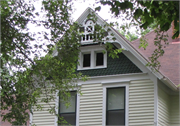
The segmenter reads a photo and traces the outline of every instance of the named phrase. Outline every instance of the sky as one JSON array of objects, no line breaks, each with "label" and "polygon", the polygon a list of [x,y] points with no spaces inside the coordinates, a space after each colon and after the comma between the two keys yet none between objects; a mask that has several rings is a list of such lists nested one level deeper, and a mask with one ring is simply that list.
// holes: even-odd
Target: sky
[{"label": "sky", "polygon": [[[106,5],[106,6],[97,3],[96,0],[72,0],[73,2],[72,10],[73,8],[73,10],[71,15],[74,22],[75,21],[81,16],[81,14],[89,7],[93,9],[93,10],[100,5],[101,7],[101,11],[96,13],[103,19],[109,23],[112,22],[118,22],[120,27],[120,25],[124,24],[122,23],[126,23],[125,21],[123,22],[121,18],[117,18],[113,17],[113,16],[110,11],[110,6]],[[42,27],[36,27],[35,25],[31,24],[29,24],[30,31],[35,33],[40,32],[45,30],[48,31]],[[35,7],[37,12],[40,12],[41,8],[40,10],[41,4],[41,0],[37,0],[34,4]],[[47,53],[42,53],[40,50],[39,55],[43,56]],[[37,44],[36,42],[33,42],[31,43],[32,45]],[[38,16],[39,20],[42,20],[40,19],[44,17]],[[44,40],[39,40],[42,41],[45,43],[48,43]],[[116,28],[117,30],[117,27],[113,27]]]},{"label": "sky", "polygon": [[104,6],[105,5],[98,4],[94,1],[96,0],[74,0],[74,6],[73,4],[74,14],[73,12],[72,16],[74,20],[75,21],[88,7],[92,8],[94,11],[96,6],[97,8],[100,5],[101,7],[101,8],[100,12],[97,12],[97,13],[101,18],[105,20],[109,23],[112,22],[116,22],[116,20],[119,24],[123,24],[123,22],[119,17],[118,19],[113,17],[113,16],[110,11],[110,7],[108,5]]}]

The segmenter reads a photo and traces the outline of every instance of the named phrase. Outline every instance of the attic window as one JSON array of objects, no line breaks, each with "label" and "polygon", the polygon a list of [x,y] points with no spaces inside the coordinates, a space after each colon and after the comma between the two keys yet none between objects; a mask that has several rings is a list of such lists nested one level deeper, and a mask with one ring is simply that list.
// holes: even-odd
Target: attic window
[{"label": "attic window", "polygon": [[101,52],[97,53],[96,54],[96,66],[102,66],[104,63],[104,54]]},{"label": "attic window", "polygon": [[107,68],[107,53],[105,49],[104,51],[104,47],[98,45],[95,45],[91,46],[85,46],[80,48],[81,50],[80,54],[79,55],[79,64],[77,70],[83,70],[96,69]]},{"label": "attic window", "polygon": [[91,55],[89,54],[83,54],[83,67],[90,67],[90,61]]},{"label": "attic window", "polygon": [[87,28],[86,26],[86,30],[88,33],[93,31],[93,27],[92,26],[88,26]]}]

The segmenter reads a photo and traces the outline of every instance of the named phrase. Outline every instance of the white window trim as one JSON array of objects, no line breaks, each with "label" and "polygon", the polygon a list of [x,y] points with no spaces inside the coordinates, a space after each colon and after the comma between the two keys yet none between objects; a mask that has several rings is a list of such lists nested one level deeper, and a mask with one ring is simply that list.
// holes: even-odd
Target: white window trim
[{"label": "white window trim", "polygon": [[[77,68],[77,70],[83,70],[96,69],[107,68],[107,52],[104,47],[105,46],[99,45],[96,45],[92,46],[84,47],[80,48],[81,52],[79,54],[79,64]],[[101,66],[96,66],[96,52],[106,52],[104,53],[104,57],[103,60],[104,58],[103,65]],[[90,67],[83,67],[83,54],[91,54],[90,65]]]},{"label": "white window trim", "polygon": [[[76,126],[79,126],[79,107],[80,99],[80,95],[81,94],[77,93],[77,96],[76,101],[77,99],[76,104]],[[57,91],[56,94],[55,107],[56,114],[60,114],[58,113],[59,107],[59,99],[58,92],[60,91]],[[54,126],[58,126],[58,122],[57,124],[58,120],[58,118],[55,114],[55,119]],[[73,90],[72,89],[72,91],[73,91]],[[74,91],[75,91],[75,90],[74,89]]]},{"label": "white window trim", "polygon": [[122,82],[118,83],[119,82],[115,83],[102,83],[103,85],[103,117],[102,115],[103,125],[101,126],[106,126],[106,103],[107,97],[106,99],[107,95],[107,88],[125,87],[125,126],[128,126],[128,118],[129,114],[128,116],[129,110],[129,83],[127,82]]}]

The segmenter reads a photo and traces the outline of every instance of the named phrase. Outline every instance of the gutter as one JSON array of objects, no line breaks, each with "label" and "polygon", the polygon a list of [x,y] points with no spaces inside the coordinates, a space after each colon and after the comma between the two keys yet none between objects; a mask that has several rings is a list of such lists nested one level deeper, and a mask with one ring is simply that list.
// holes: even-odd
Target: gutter
[{"label": "gutter", "polygon": [[175,91],[179,91],[179,88],[168,78],[164,76],[162,77],[164,78],[159,79],[163,82],[169,87],[173,90]]}]

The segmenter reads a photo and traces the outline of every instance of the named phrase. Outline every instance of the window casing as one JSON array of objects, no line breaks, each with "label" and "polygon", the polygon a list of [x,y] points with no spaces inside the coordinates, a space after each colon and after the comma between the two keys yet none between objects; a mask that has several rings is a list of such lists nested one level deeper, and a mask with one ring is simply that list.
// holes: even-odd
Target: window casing
[{"label": "window casing", "polygon": [[107,68],[107,54],[106,50],[102,47],[98,45],[94,46],[90,46],[81,48],[81,51],[79,55],[79,62],[78,69],[76,70],[81,70],[94,69]]},{"label": "window casing", "polygon": [[117,87],[115,88],[107,88],[107,93],[106,97],[107,95],[106,106],[107,104],[106,111],[106,125],[125,125],[125,87]]},{"label": "window casing", "polygon": [[[68,100],[67,102],[70,102],[70,106],[67,107],[65,104],[67,103],[63,101],[62,101],[60,97],[59,100],[59,116],[64,118],[67,122],[67,123],[72,125],[76,125],[76,108],[77,96],[76,91],[72,91],[70,92],[71,96]],[[63,124],[62,124],[61,121],[59,125],[65,125]]]},{"label": "window casing", "polygon": [[104,81],[106,82],[102,82],[103,88],[103,122],[102,126],[109,126],[106,124],[107,120],[107,106],[108,108],[107,101],[107,96],[108,98],[107,94],[108,94],[107,90],[111,88],[124,88],[124,99],[125,109],[124,107],[125,113],[124,111],[125,115],[124,113],[125,117],[124,115],[125,119],[125,124],[122,126],[128,126],[129,124],[129,112],[128,114],[129,110],[129,106],[128,108],[129,104],[129,79],[128,81],[122,80],[122,77],[121,79],[115,82],[112,80],[108,80],[108,82]]}]

